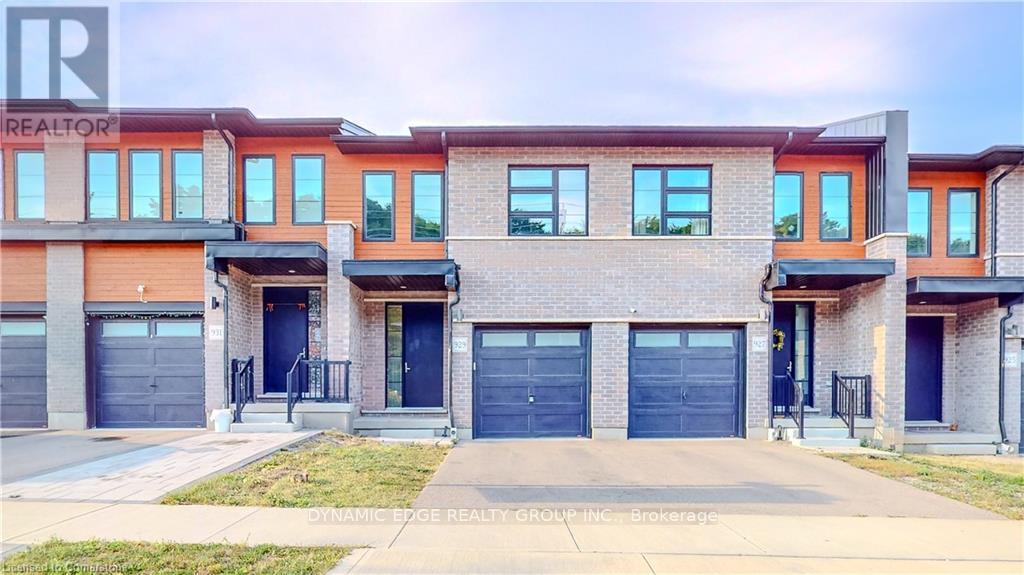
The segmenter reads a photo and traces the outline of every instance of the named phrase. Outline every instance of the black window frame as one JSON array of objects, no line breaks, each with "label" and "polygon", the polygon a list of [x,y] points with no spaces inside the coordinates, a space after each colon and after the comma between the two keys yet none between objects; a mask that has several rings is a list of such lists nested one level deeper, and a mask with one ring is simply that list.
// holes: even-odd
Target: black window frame
[{"label": "black window frame", "polygon": [[[292,154],[291,159],[291,185],[292,189],[291,208],[292,225],[299,226],[305,226],[309,225],[316,226],[324,225],[326,218],[326,212],[325,208],[326,200],[326,156],[323,154]],[[319,221],[315,221],[301,222],[296,219],[297,210],[296,175],[295,164],[298,159],[318,159],[320,162],[320,182],[321,186],[320,203],[320,216]]]},{"label": "black window frame", "polygon": [[[631,175],[631,217],[630,226],[632,235],[639,237],[711,237],[713,233],[713,216],[714,200],[713,195],[714,177],[712,164],[686,164],[682,165],[633,165]],[[635,216],[636,200],[636,174],[637,170],[660,170],[660,211],[659,234],[647,234],[637,233]],[[706,212],[690,212],[668,211],[668,196],[674,193],[706,193],[708,197],[708,208]],[[707,188],[699,187],[668,187],[668,171],[673,170],[687,170],[689,169],[705,169],[708,174],[708,184]],[[670,218],[679,218],[682,217],[706,217],[708,221],[708,232],[704,234],[668,234],[666,222]]]},{"label": "black window frame", "polygon": [[[203,221],[205,214],[205,156],[202,149],[189,148],[171,149],[171,172],[172,208],[171,219],[179,221]],[[201,184],[200,195],[202,212],[199,217],[195,218],[181,217],[177,217],[177,204],[178,200],[177,191],[177,176],[176,165],[177,155],[183,153],[198,153],[200,157],[200,167],[201,165],[200,180]]]},{"label": "black window frame", "polygon": [[[946,209],[947,213],[946,222],[946,256],[949,258],[975,258],[979,257],[981,250],[981,190],[977,188],[952,187],[947,189],[946,200]],[[974,195],[975,216],[974,245],[974,251],[970,254],[954,254],[950,251],[952,235],[951,236],[952,223],[951,219],[953,214],[951,208],[951,201],[954,193],[970,193]]]},{"label": "black window frame", "polygon": [[[46,177],[45,172],[46,164],[45,149],[17,149],[13,151],[13,186],[14,190],[13,207],[13,219],[21,221],[41,221],[45,220],[46,212],[45,208],[46,198]],[[20,196],[18,167],[19,163],[19,156],[28,153],[28,154],[37,153],[43,155],[43,215],[40,217],[22,217],[19,215],[18,202]]]},{"label": "black window frame", "polygon": [[[362,202],[362,241],[367,242],[392,242],[396,240],[396,216],[397,176],[395,170],[364,170],[361,177],[362,181],[362,192],[361,196]],[[389,237],[385,238],[368,238],[366,234],[368,229],[367,225],[366,178],[369,175],[390,175],[392,183],[391,192],[391,220]]]},{"label": "black window frame", "polygon": [[[849,171],[824,171],[819,173],[819,237],[819,241],[824,242],[851,242],[853,231],[853,174]],[[826,176],[846,176],[848,184],[847,189],[847,205],[848,209],[847,218],[847,233],[845,237],[839,238],[826,238],[824,234],[825,227],[824,194],[824,187],[823,183]]]},{"label": "black window frame", "polygon": [[[85,156],[85,213],[87,221],[119,221],[121,217],[120,208],[120,151],[115,148],[98,148],[94,149],[87,149]],[[91,206],[90,171],[90,156],[93,154],[103,154],[105,153],[113,153],[115,160],[115,215],[112,217],[97,217],[92,215]]]},{"label": "black window frame", "polygon": [[[589,166],[572,164],[566,165],[552,165],[548,164],[536,165],[509,165],[507,171],[507,198],[506,203],[507,219],[507,237],[585,237],[589,235]],[[583,170],[585,186],[584,193],[584,229],[582,234],[565,234],[559,233],[559,172],[565,170]],[[552,196],[552,210],[548,212],[519,212],[513,213],[511,205],[513,195],[520,194],[537,194],[549,192]],[[512,174],[513,170],[550,170],[552,177],[552,185],[548,187],[512,187]],[[550,234],[512,234],[512,221],[513,217],[522,218],[551,218],[552,224],[552,230]]]},{"label": "black window frame", "polygon": [[[444,241],[446,236],[446,173],[442,170],[416,170],[411,172],[410,176],[411,202],[411,212],[410,233],[411,241],[416,242],[431,242],[435,243]],[[441,178],[440,201],[440,236],[437,238],[418,238],[416,234],[416,175],[439,175]]]},{"label": "black window frame", "polygon": [[[784,242],[799,242],[804,240],[804,233],[806,225],[805,208],[804,204],[805,198],[805,173],[801,171],[779,171],[774,173],[773,178],[773,236],[775,241]],[[781,175],[796,175],[799,179],[798,220],[798,233],[796,237],[780,237],[775,231],[777,224],[776,204],[775,203],[776,198],[775,193],[776,189],[775,182],[775,178]]]},{"label": "black window frame", "polygon": [[[933,197],[933,189],[929,187],[912,187],[908,189],[908,243],[907,258],[926,258],[931,257],[932,253],[933,229],[932,219],[934,214],[932,205]],[[911,253],[909,246],[909,236],[912,235],[909,225],[909,208],[910,204],[909,199],[911,193],[924,193],[927,197],[927,217],[926,219],[927,225],[925,247],[925,253]]]},{"label": "black window frame", "polygon": [[[129,220],[142,221],[163,221],[164,199],[163,197],[164,179],[163,149],[128,149],[128,180],[129,202]],[[159,173],[158,176],[158,213],[157,217],[135,217],[133,208],[135,200],[134,195],[134,180],[133,175],[134,171],[133,156],[137,153],[155,153],[158,158]]]},{"label": "black window frame", "polygon": [[[276,154],[246,154],[241,157],[242,165],[242,220],[245,225],[254,225],[258,226],[267,225],[276,225],[277,186],[276,185],[277,169]],[[247,174],[248,170],[246,161],[250,159],[271,159],[271,220],[255,222],[249,221],[248,216],[248,183]]]}]

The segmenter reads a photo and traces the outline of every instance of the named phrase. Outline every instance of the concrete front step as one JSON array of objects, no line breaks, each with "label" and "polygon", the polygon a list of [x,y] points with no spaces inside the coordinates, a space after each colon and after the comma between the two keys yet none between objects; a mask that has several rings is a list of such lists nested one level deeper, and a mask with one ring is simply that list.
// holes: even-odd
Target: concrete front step
[{"label": "concrete front step", "polygon": [[289,424],[285,422],[276,422],[248,423],[244,422],[242,423],[232,423],[230,426],[230,432],[235,433],[290,433],[300,430],[303,426],[295,423]]},{"label": "concrete front step", "polygon": [[[848,439],[849,432],[847,427],[805,427],[804,434],[806,439]],[[790,440],[796,439],[798,435],[798,429],[794,428],[789,428],[784,430],[784,435],[785,439]]]},{"label": "concrete front step", "polygon": [[[805,430],[811,428],[846,428],[846,424],[838,417],[822,416],[805,416],[804,424]],[[793,419],[788,418],[775,418],[773,422],[773,427],[782,427],[783,429],[796,428],[797,426]],[[861,418],[859,417],[855,419],[855,425],[857,429],[864,428],[873,428],[875,422],[870,418]]]},{"label": "concrete front step", "polygon": [[821,438],[814,438],[808,437],[804,439],[792,439],[791,443],[798,447],[826,449],[847,449],[860,446],[860,440],[855,438],[854,439],[844,438],[831,438],[827,437]]},{"label": "concrete front step", "polygon": [[447,417],[383,416],[363,416],[355,419],[353,427],[357,434],[374,437],[404,439],[427,439],[445,436],[449,421]]},{"label": "concrete front step", "polygon": [[907,432],[904,436],[904,444],[989,444],[993,445],[1000,442],[1000,437],[996,434],[968,432],[956,431],[957,432],[944,431],[940,432]]},{"label": "concrete front step", "polygon": [[998,455],[998,446],[989,444],[961,444],[904,444],[904,453],[919,454],[948,455]]}]

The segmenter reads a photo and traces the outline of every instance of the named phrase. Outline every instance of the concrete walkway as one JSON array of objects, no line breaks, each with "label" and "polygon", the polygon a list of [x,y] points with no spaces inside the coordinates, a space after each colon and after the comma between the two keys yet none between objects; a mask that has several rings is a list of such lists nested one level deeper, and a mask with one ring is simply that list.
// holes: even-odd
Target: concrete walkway
[{"label": "concrete walkway", "polygon": [[317,432],[300,432],[296,433],[258,433],[244,434],[204,433],[72,466],[56,471],[30,477],[2,485],[3,499],[107,503],[114,502],[152,502],[169,492],[210,476],[235,469],[286,446],[312,436]]},{"label": "concrete walkway", "polygon": [[1021,572],[1024,567],[1024,522],[1004,520],[960,520],[913,518],[727,515],[703,522],[619,512],[545,516],[525,510],[441,510],[433,517],[430,510],[280,509],[247,507],[177,506],[126,504],[7,502],[2,504],[2,527],[7,547],[36,543],[55,537],[70,540],[101,539],[194,542],[271,543],[283,545],[346,545],[371,547],[355,551],[336,570],[341,573],[447,573],[520,572],[573,573],[579,572],[652,573],[687,571],[748,571]]}]

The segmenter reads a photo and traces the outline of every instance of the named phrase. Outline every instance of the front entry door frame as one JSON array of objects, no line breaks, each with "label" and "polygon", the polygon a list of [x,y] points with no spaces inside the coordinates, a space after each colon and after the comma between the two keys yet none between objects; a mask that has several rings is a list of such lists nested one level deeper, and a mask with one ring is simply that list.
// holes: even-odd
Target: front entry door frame
[{"label": "front entry door frame", "polygon": [[[802,379],[805,386],[805,406],[814,406],[814,303],[808,302],[776,302],[773,306],[773,320],[772,351],[773,357],[772,386],[776,376],[784,376],[791,368],[793,377],[799,381]],[[799,358],[796,352],[798,337],[806,344],[806,358]],[[788,389],[773,389],[773,393],[785,392],[785,396],[789,397]],[[802,368],[797,366],[797,362],[803,362]],[[777,346],[781,343],[781,351]],[[800,323],[805,323],[801,329]]]},{"label": "front entry door frame", "polygon": [[910,421],[942,421],[942,371],[944,318],[936,316],[912,316],[907,318],[905,381],[905,420]]},{"label": "front entry door frame", "polygon": [[385,311],[385,407],[389,409],[404,408],[444,408],[444,303],[436,302],[386,303]]},{"label": "front entry door frame", "polygon": [[263,287],[263,393],[282,393],[286,391],[286,374],[294,362],[298,353],[308,349],[309,341],[308,295],[310,290],[316,288],[284,286],[280,287]]}]

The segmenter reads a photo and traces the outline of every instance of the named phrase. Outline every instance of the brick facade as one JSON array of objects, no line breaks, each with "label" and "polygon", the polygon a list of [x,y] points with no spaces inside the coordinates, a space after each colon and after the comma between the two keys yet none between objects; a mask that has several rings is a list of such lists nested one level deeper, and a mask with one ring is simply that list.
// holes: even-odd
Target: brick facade
[{"label": "brick facade", "polygon": [[82,242],[49,242],[46,249],[47,333],[46,343],[48,427],[52,429],[84,429],[88,426],[86,387],[86,323],[83,309],[84,293],[84,254]]},{"label": "brick facade", "polygon": [[[229,213],[229,201],[230,175],[234,169],[234,159],[219,132],[214,130],[203,131],[203,216],[206,221],[219,221],[228,219]],[[230,133],[224,133],[232,143],[234,139]]]},{"label": "brick facade", "polygon": [[85,142],[79,138],[66,137],[58,138],[46,138],[44,148],[45,190],[44,207],[45,221],[50,222],[79,222],[85,220]]}]

